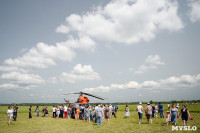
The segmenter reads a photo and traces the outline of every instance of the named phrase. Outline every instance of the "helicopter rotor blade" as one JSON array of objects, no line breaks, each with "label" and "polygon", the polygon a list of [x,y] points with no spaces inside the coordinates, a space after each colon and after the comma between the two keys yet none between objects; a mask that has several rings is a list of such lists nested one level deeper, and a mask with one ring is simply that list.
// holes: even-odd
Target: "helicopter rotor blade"
[{"label": "helicopter rotor blade", "polygon": [[63,94],[61,95],[65,95],[78,94],[82,94],[79,92],[75,93],[73,92],[71,93]]},{"label": "helicopter rotor blade", "polygon": [[104,100],[104,98],[101,98],[101,97],[90,94],[89,93],[81,92],[82,94],[90,96],[101,100]]}]

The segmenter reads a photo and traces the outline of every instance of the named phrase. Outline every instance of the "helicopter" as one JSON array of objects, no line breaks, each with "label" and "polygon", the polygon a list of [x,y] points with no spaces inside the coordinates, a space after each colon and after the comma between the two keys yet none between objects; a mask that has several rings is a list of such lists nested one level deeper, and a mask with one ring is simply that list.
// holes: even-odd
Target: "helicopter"
[{"label": "helicopter", "polygon": [[69,105],[70,106],[78,106],[82,105],[89,106],[89,100],[86,96],[82,96],[85,95],[89,96],[102,100],[106,100],[104,98],[97,96],[96,96],[92,94],[86,93],[81,91],[79,92],[74,92],[65,94],[61,94],[64,95],[79,94],[79,96],[76,102],[74,103],[70,103],[68,99],[67,101],[64,97],[65,103],[66,101]]}]

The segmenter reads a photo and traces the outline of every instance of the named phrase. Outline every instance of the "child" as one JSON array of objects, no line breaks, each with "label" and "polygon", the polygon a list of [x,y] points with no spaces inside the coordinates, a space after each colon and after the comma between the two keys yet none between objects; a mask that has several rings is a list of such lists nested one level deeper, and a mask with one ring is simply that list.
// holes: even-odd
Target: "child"
[{"label": "child", "polygon": [[129,117],[128,118],[131,116],[130,115],[130,114],[128,105],[126,105],[125,109],[126,113],[125,114],[125,118]]},{"label": "child", "polygon": [[8,120],[8,125],[12,124],[11,123],[11,120],[13,116],[13,111],[11,107],[9,106],[7,111],[9,122]]},{"label": "child", "polygon": [[166,117],[167,127],[170,123],[171,119],[169,118],[171,118],[170,113],[168,110],[166,113]]}]

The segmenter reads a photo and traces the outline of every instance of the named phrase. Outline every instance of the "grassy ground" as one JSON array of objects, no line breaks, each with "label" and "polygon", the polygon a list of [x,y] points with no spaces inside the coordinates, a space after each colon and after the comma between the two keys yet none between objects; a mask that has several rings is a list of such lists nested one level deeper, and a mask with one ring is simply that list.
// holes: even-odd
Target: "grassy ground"
[{"label": "grassy ground", "polygon": [[[7,124],[8,120],[6,112],[7,110],[7,106],[0,106],[0,133],[13,132],[51,132],[55,133],[60,132],[105,132],[111,133],[118,132],[128,132],[126,133],[133,132],[145,132],[143,133],[152,132],[172,132],[172,127],[170,126],[166,126],[165,118],[154,118],[153,120],[153,124],[151,125],[146,123],[147,119],[143,116],[143,122],[140,126],[138,123],[138,116],[136,111],[135,110],[137,105],[129,105],[131,116],[130,118],[124,118],[125,112],[124,110],[125,106],[120,104],[119,109],[119,110],[117,114],[117,118],[113,118],[111,119],[109,124],[107,124],[104,120],[102,127],[97,127],[95,123],[91,122],[90,123],[79,120],[67,119],[54,119],[49,116],[47,117],[35,117],[35,113],[34,112],[32,113],[33,117],[32,119],[28,119],[28,106],[19,106],[19,110],[18,117],[16,122],[12,121],[12,124],[10,125]],[[200,132],[200,105],[188,105],[187,108],[189,109],[194,120],[189,120],[188,123],[189,126],[197,126],[197,131],[194,132]],[[183,125],[181,118],[179,118],[177,122],[178,127]],[[47,107],[50,109],[50,115],[52,106]],[[164,104],[165,110],[167,110],[167,106],[165,105]],[[35,110],[35,107],[33,107],[32,110]]]}]

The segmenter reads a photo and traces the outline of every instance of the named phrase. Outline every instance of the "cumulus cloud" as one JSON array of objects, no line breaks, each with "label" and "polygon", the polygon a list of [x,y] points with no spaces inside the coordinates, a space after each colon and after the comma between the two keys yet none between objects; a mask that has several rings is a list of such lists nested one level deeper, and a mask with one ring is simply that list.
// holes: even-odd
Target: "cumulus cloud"
[{"label": "cumulus cloud", "polygon": [[49,66],[56,65],[55,61],[52,59],[59,59],[65,61],[71,61],[72,59],[75,55],[74,51],[72,51],[69,47],[63,46],[65,45],[56,44],[56,46],[50,45],[48,45],[44,43],[38,43],[36,46],[36,47],[31,48],[28,52],[21,57],[20,57],[13,59],[10,58],[10,59],[5,60],[5,64],[7,65],[20,67],[23,68],[45,68]]},{"label": "cumulus cloud", "polygon": [[98,73],[94,71],[91,65],[84,65],[82,66],[81,64],[77,64],[70,73],[63,72],[61,75],[61,81],[72,83],[74,83],[78,81],[87,80],[100,80],[100,77]]},{"label": "cumulus cloud", "polygon": [[145,81],[141,83],[139,83],[135,81],[131,81],[127,83],[123,84],[112,84],[108,86],[102,86],[102,85],[98,87],[92,88],[86,88],[82,91],[91,92],[105,92],[118,90],[133,89],[153,89],[160,90],[164,89],[167,90],[171,89],[175,89],[179,87],[183,87],[188,88],[192,87],[197,86],[200,84],[200,74],[196,75],[188,75],[174,76],[164,79],[163,79],[156,81]]},{"label": "cumulus cloud", "polygon": [[190,0],[188,5],[190,9],[188,14],[189,14],[190,19],[193,23],[199,21],[200,21],[200,0]]},{"label": "cumulus cloud", "polygon": [[184,26],[182,22],[177,13],[178,8],[178,4],[176,1],[160,0],[155,0],[151,1],[147,0],[113,0],[103,7],[99,6],[94,8],[94,10],[85,13],[81,15],[76,14],[72,14],[66,18],[66,25],[61,25],[57,27],[56,31],[61,33],[77,32],[78,36],[86,35],[90,37],[94,38],[98,40],[108,41],[129,44],[137,43],[141,41],[149,41],[154,38],[158,30],[178,31],[182,29]]},{"label": "cumulus cloud", "polygon": [[8,72],[10,73],[5,73],[1,75],[1,79],[8,80],[9,80],[15,83],[24,84],[41,84],[45,82],[39,75],[35,74],[30,74],[15,72]]},{"label": "cumulus cloud", "polygon": [[5,60],[4,63],[11,66],[23,68],[47,68],[45,67],[56,65],[55,60],[67,61],[71,61],[75,56],[76,54],[74,50],[75,49],[81,49],[81,50],[94,52],[96,43],[88,37],[85,36],[78,39],[73,39],[75,38],[71,37],[65,42],[60,42],[55,44],[57,45],[50,45],[43,43],[39,43],[36,45],[37,46],[30,49],[30,50],[21,57],[20,57],[13,59],[10,58]]},{"label": "cumulus cloud", "polygon": [[29,72],[25,69],[19,68],[15,66],[0,66],[0,71],[5,72],[11,71],[15,71],[24,72],[24,73]]},{"label": "cumulus cloud", "polygon": [[[147,58],[146,56],[145,63],[147,63],[147,64],[139,66],[139,68],[133,72],[136,74],[142,74],[147,71],[153,69],[157,69],[158,64],[159,65],[163,65],[166,64],[162,61],[161,60],[160,56],[158,55],[149,55]],[[135,70],[133,68],[129,68],[130,72],[131,71]]]},{"label": "cumulus cloud", "polygon": [[162,61],[161,60],[159,55],[149,55],[145,60],[146,64],[147,63],[158,65],[163,65],[166,64]]},{"label": "cumulus cloud", "polygon": [[61,33],[67,33],[71,30],[69,28],[64,25],[60,25],[60,26],[56,28],[56,32]]}]

